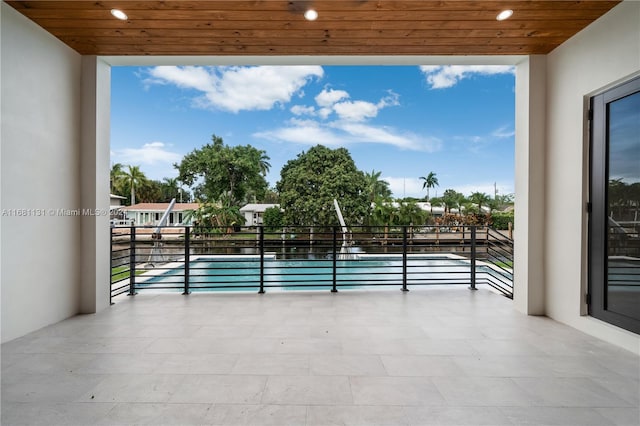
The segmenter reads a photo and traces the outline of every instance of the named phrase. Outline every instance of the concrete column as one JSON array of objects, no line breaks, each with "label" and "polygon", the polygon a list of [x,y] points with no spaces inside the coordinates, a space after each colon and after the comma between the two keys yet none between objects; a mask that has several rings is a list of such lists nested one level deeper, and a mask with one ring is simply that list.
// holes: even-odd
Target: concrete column
[{"label": "concrete column", "polygon": [[516,97],[515,186],[516,195],[515,206],[514,304],[517,310],[530,315],[545,315],[544,235],[545,217],[545,199],[546,89],[546,55],[531,55],[517,65],[516,72]]},{"label": "concrete column", "polygon": [[82,113],[80,159],[80,203],[82,211],[81,220],[80,305],[79,313],[95,313],[109,305],[109,280],[110,232],[109,223],[110,121],[110,66],[95,56],[82,56]]}]

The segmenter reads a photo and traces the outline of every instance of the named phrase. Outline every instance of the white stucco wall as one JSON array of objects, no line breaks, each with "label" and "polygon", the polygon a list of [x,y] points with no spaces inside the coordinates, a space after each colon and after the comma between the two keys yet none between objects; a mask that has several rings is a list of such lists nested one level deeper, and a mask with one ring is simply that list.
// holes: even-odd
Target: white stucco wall
[{"label": "white stucco wall", "polygon": [[545,227],[545,120],[546,98],[545,94],[546,66],[546,55],[533,55],[519,62],[516,67],[516,101],[515,116],[516,120],[515,151],[515,228],[518,234],[514,242],[514,306],[521,312],[531,315],[545,315],[544,258],[544,241],[539,231]]},{"label": "white stucco wall", "polygon": [[71,316],[78,311],[79,301],[80,218],[56,215],[49,209],[75,209],[80,207],[79,188],[80,176],[79,163],[81,100],[81,56],[2,2],[1,27],[1,113],[2,117],[1,144],[1,207],[5,213],[17,209],[43,209],[43,212],[25,210],[26,216],[3,216],[1,224],[2,244],[1,271],[1,336],[3,342]]},{"label": "white stucco wall", "polygon": [[584,301],[587,279],[586,266],[587,244],[585,203],[588,197],[588,138],[586,112],[586,103],[589,97],[605,88],[640,72],[640,2],[626,1],[614,8],[610,12],[549,54],[547,58],[547,105],[546,182],[546,199],[545,256],[544,260],[546,289],[545,294],[546,315],[581,330],[640,353],[640,337],[587,316]]}]

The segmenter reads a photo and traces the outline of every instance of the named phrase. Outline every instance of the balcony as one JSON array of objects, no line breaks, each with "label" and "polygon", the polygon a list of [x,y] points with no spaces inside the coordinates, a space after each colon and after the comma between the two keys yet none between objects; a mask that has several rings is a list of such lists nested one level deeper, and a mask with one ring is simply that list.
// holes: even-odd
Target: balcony
[{"label": "balcony", "polygon": [[141,292],[133,298],[122,294],[114,298],[115,305],[97,314],[76,316],[2,345],[2,425],[72,424],[281,425],[375,424],[504,425],[518,424],[579,425],[634,425],[639,423],[640,359],[635,355],[544,317],[527,316],[514,311],[511,300],[486,285],[473,292],[461,286],[412,287],[410,292],[383,290],[268,292],[175,294]]}]

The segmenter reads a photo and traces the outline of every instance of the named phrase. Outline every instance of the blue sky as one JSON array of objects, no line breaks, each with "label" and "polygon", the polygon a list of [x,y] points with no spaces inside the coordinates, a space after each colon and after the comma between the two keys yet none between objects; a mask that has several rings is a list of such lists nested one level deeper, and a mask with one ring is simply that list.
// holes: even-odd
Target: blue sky
[{"label": "blue sky", "polygon": [[419,177],[434,171],[439,181],[438,194],[449,188],[468,194],[478,190],[492,195],[495,182],[499,193],[514,193],[514,140],[515,76],[512,68],[503,66],[326,66],[186,67],[165,66],[161,67],[112,67],[111,131],[111,162],[140,166],[149,178],[159,179],[178,176],[172,164],[179,161],[183,155],[210,142],[212,133],[221,136],[228,145],[249,144],[266,151],[272,167],[266,179],[274,186],[283,165],[315,144],[348,148],[359,169],[369,172],[376,169],[389,182],[396,197],[425,195]]}]

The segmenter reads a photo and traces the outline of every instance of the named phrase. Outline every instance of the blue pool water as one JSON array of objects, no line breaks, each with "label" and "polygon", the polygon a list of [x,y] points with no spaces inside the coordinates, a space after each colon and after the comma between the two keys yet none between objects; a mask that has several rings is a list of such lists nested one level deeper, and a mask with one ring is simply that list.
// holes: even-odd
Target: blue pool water
[{"label": "blue pool water", "polygon": [[[189,279],[190,289],[194,291],[258,291],[260,283],[260,263],[258,258],[245,259],[239,258],[230,259],[222,257],[214,259],[200,259],[190,262]],[[297,289],[318,290],[331,289],[333,282],[333,260],[286,260],[269,258],[264,260],[264,288],[277,288],[281,290],[290,290]],[[355,260],[340,260],[336,262],[336,285],[341,289],[346,289],[367,286],[401,285],[403,277],[402,257],[393,258],[366,258]],[[412,257],[407,260],[407,285],[434,284],[463,284],[469,282],[470,275],[468,260],[425,256],[423,257]],[[175,267],[167,270],[156,270],[138,277],[136,286],[141,289],[145,288],[162,289],[184,289],[184,264]]]}]

